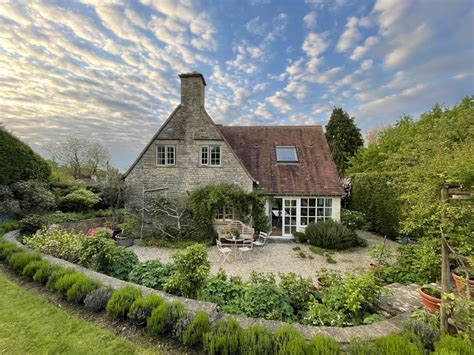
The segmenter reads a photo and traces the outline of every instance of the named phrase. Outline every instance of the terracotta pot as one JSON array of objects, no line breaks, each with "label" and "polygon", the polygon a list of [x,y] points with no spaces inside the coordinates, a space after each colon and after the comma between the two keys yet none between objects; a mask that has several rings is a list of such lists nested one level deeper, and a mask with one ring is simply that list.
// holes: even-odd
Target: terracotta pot
[{"label": "terracotta pot", "polygon": [[437,312],[439,310],[441,302],[441,299],[431,296],[427,294],[423,291],[423,287],[418,289],[421,300],[423,304],[428,311],[428,312],[433,313]]},{"label": "terracotta pot", "polygon": [[[460,294],[465,294],[465,278],[458,275],[454,273],[452,273],[452,276],[453,278],[457,289]],[[469,280],[469,284],[470,296],[472,298],[474,298],[474,280]]]}]

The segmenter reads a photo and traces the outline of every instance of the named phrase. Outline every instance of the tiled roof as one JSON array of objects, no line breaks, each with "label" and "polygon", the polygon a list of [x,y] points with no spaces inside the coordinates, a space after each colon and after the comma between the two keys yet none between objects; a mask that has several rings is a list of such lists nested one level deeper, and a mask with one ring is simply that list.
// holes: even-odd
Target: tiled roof
[{"label": "tiled roof", "polygon": [[[225,126],[217,125],[239,158],[255,180],[259,182],[259,186],[265,194],[299,195],[342,195],[343,191],[324,133],[321,126]],[[299,162],[291,164],[282,164],[276,162],[276,146],[296,146]]]}]

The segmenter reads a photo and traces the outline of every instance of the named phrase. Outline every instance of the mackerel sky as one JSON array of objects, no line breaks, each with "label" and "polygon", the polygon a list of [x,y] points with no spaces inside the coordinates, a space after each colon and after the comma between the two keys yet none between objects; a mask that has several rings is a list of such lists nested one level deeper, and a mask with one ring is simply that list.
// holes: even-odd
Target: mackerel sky
[{"label": "mackerel sky", "polygon": [[349,0],[290,0],[282,1],[260,0],[182,1],[174,0],[108,1],[103,0],[63,1],[0,1],[0,122],[39,152],[44,154],[47,144],[70,136],[101,141],[109,147],[114,164],[123,170],[129,165],[179,102],[179,72],[195,71],[203,73],[207,81],[206,108],[216,122],[231,125],[279,125],[326,124],[333,106],[341,106],[351,114],[364,132],[381,125],[393,123],[404,113],[418,115],[436,103],[451,105],[465,96],[474,94],[474,3],[469,0],[379,0],[375,1]]}]

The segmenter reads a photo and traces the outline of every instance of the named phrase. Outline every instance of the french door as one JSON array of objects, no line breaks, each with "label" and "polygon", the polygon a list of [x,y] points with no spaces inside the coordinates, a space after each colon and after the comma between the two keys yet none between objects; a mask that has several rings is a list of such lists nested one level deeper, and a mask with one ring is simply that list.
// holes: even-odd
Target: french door
[{"label": "french door", "polygon": [[290,235],[297,230],[297,199],[287,198],[283,198],[283,235]]}]

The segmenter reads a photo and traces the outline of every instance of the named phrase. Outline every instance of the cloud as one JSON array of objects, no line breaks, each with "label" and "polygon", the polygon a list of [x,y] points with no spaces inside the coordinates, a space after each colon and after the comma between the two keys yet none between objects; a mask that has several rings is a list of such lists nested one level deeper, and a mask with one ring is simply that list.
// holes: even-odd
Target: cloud
[{"label": "cloud", "polygon": [[309,13],[304,16],[303,21],[308,29],[312,29],[316,26],[317,20],[317,16],[316,11],[310,11]]},{"label": "cloud", "polygon": [[246,30],[252,34],[262,36],[264,36],[267,30],[267,24],[263,22],[262,21],[260,16],[257,16],[245,24],[245,26]]},{"label": "cloud", "polygon": [[285,95],[282,91],[278,91],[273,95],[271,96],[266,99],[271,105],[277,109],[282,113],[287,113],[291,110],[291,106],[290,104],[285,97]]},{"label": "cloud", "polygon": [[365,41],[363,45],[361,45],[357,46],[350,57],[353,60],[359,60],[364,57],[369,50],[381,40],[378,37],[374,36],[370,36],[365,39]]},{"label": "cloud", "polygon": [[354,46],[355,43],[360,39],[361,35],[358,29],[359,19],[355,17],[349,17],[345,26],[345,30],[340,37],[337,43],[336,48],[337,52],[343,52],[347,51]]},{"label": "cloud", "polygon": [[322,35],[319,34],[314,32],[310,32],[306,37],[303,43],[302,48],[302,49],[308,56],[313,57],[317,57],[321,55],[326,50],[328,46],[324,39]]},{"label": "cloud", "polygon": [[373,60],[371,59],[366,59],[368,60],[364,60],[361,64],[361,69],[363,70],[367,70],[371,68],[372,68],[373,64]]}]

